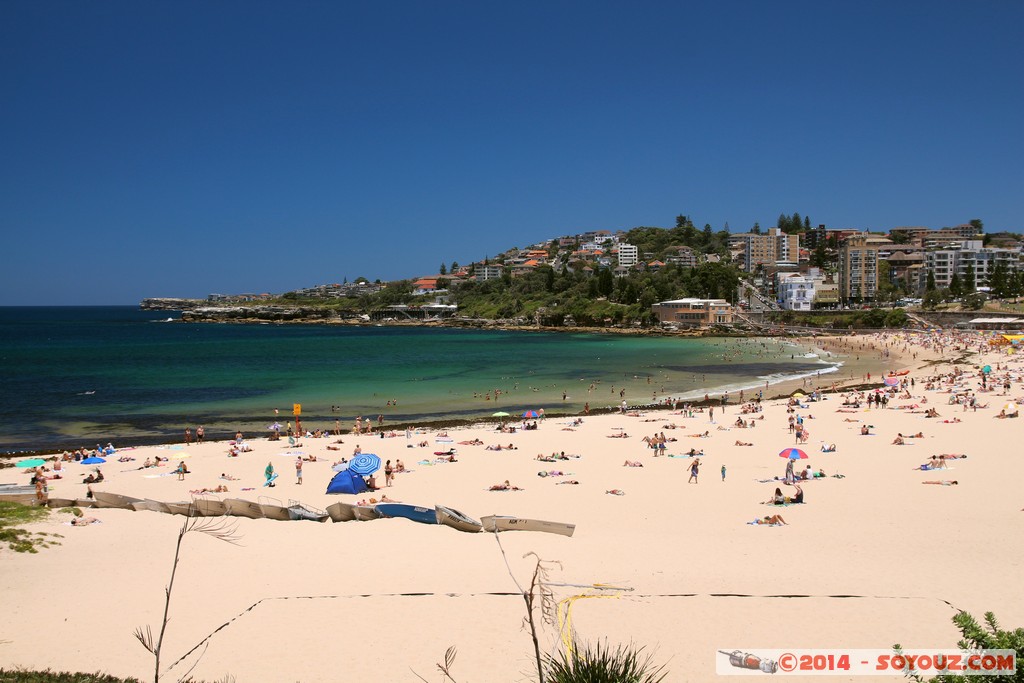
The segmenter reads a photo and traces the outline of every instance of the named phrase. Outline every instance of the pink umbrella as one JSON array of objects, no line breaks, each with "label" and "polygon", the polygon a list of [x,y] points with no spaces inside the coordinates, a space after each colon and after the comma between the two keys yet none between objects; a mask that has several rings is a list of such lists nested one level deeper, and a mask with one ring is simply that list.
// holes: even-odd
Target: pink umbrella
[{"label": "pink umbrella", "polygon": [[900,378],[893,376],[886,376],[883,383],[887,386],[894,387],[900,385]]}]

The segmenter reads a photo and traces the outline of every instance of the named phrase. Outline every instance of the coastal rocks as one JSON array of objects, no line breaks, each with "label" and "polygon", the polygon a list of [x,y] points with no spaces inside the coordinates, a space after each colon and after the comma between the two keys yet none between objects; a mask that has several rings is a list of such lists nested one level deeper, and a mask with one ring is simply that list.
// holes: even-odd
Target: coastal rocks
[{"label": "coastal rocks", "polygon": [[235,322],[252,321],[282,322],[289,321],[316,322],[339,321],[343,318],[338,311],[332,309],[308,307],[258,306],[244,307],[235,306],[227,307],[210,307],[206,306],[184,311],[180,319],[185,322],[206,322],[229,321]]},{"label": "coastal rocks", "polygon": [[205,303],[201,300],[195,299],[173,298],[145,298],[140,304],[140,310],[166,310],[181,311],[194,309]]}]

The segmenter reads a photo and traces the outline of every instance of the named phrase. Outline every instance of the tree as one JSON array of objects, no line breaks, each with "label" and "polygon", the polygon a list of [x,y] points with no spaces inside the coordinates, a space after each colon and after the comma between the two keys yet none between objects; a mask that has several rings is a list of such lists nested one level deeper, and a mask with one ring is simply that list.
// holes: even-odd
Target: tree
[{"label": "tree", "polygon": [[1009,275],[1005,263],[998,260],[992,270],[989,280],[989,286],[994,297],[1002,299],[1009,295]]},{"label": "tree", "polygon": [[810,259],[810,264],[815,267],[822,268],[827,264],[827,254],[824,240],[819,240]]},{"label": "tree", "polygon": [[811,222],[809,216],[805,216],[804,219],[804,228],[805,232],[809,232],[811,229]]},{"label": "tree", "polygon": [[788,232],[790,224],[790,218],[781,212],[777,220],[777,227],[780,231],[784,232]]},{"label": "tree", "polygon": [[933,288],[926,291],[921,305],[924,310],[934,310],[942,300],[942,297],[939,291]]},{"label": "tree", "polygon": [[447,274],[447,269],[446,265],[442,262],[440,265],[439,272],[440,275],[443,275]]},{"label": "tree", "polygon": [[761,228],[758,222],[755,222],[755,223],[751,230],[751,233],[756,235],[760,235],[761,233]]},{"label": "tree", "polygon": [[929,270],[926,281],[926,292],[934,292],[936,289],[936,283],[934,273],[932,270]]},{"label": "tree", "polygon": [[611,295],[614,289],[614,279],[611,270],[607,268],[603,268],[600,272],[597,279],[597,288],[600,295],[607,297]]},{"label": "tree", "polygon": [[703,229],[702,238],[702,245],[706,250],[713,247],[713,230],[711,225],[706,223]]},{"label": "tree", "polygon": [[961,283],[958,273],[954,272],[951,278],[949,288],[950,292],[953,297],[959,297],[963,294],[963,289]]},{"label": "tree", "polygon": [[981,219],[974,218],[976,219],[971,219],[968,223],[975,228],[976,234],[982,234],[984,231],[983,223]]},{"label": "tree", "polygon": [[450,268],[450,272],[453,273],[457,272],[459,265],[457,261],[453,261]]},{"label": "tree", "polygon": [[962,290],[966,293],[974,293],[976,290],[976,277],[973,263],[968,262],[965,272],[964,280],[962,286]]}]

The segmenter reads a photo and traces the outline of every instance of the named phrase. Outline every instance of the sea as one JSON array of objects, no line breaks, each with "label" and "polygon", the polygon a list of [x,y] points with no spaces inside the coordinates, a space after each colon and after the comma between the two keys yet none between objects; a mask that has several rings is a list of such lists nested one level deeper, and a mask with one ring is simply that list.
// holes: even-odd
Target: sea
[{"label": "sea", "polygon": [[580,413],[587,403],[593,410],[664,402],[668,397],[685,401],[730,393],[734,403],[743,389],[748,398],[778,382],[836,372],[844,360],[813,348],[771,338],[710,338],[532,331],[478,330],[409,326],[358,326],[287,324],[182,323],[175,312],[141,310],[133,306],[96,307],[0,307],[0,355],[4,365],[0,407],[0,452],[7,454],[112,444],[122,446],[181,441],[185,428],[203,426],[208,439],[225,439],[240,430],[253,437],[291,421],[297,404],[303,429],[349,429],[357,416],[384,420],[385,426],[486,419],[499,412],[516,418],[526,411],[543,409],[546,417]]}]

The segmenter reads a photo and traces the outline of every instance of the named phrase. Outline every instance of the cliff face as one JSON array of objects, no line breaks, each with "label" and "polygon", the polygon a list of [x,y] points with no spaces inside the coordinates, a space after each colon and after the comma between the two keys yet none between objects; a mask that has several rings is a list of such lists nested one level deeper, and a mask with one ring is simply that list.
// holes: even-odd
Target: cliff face
[{"label": "cliff face", "polygon": [[337,311],[319,308],[270,306],[250,306],[212,307],[204,306],[182,311],[181,320],[186,322],[241,321],[307,321],[311,322],[330,321],[340,321],[342,318]]},{"label": "cliff face", "polygon": [[169,298],[146,298],[140,304],[140,309],[145,310],[190,310],[200,306],[205,302],[197,299]]}]

